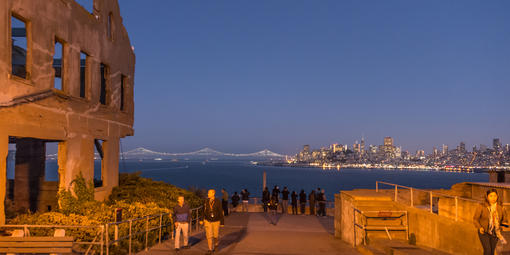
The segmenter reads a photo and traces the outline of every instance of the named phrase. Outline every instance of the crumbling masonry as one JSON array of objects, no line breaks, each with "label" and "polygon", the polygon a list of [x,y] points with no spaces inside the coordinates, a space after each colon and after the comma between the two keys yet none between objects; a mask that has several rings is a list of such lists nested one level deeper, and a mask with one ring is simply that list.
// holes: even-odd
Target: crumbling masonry
[{"label": "crumbling masonry", "polygon": [[[97,184],[95,198],[101,200],[107,197],[113,188],[118,185],[119,139],[133,134],[134,108],[133,96],[135,56],[121,17],[117,0],[93,0],[93,9],[88,10],[73,0],[1,0],[0,5],[0,201],[5,201],[8,186],[13,194],[13,204],[17,210],[49,210],[54,204],[57,189],[69,189],[72,181],[80,171],[87,180],[94,179],[94,150],[98,151],[101,158],[101,179]],[[46,142],[58,142],[58,181],[53,189],[44,181],[44,171],[46,156]],[[14,181],[7,181],[6,168],[9,144],[16,144]],[[0,225],[5,223],[4,203],[0,202]]]}]

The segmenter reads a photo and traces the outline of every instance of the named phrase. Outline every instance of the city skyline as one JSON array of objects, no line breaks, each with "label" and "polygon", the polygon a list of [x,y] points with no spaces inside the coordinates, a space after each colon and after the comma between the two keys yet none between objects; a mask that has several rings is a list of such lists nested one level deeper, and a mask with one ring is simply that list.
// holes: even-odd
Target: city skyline
[{"label": "city skyline", "polygon": [[510,9],[510,2],[443,1],[410,2],[397,0],[384,2],[332,1],[277,1],[199,3],[191,1],[181,2],[159,1],[149,5],[136,1],[123,1],[119,3],[122,16],[136,55],[135,86],[135,135],[122,140],[125,150],[141,147],[170,152],[191,151],[206,147],[242,153],[267,149],[290,155],[300,150],[303,144],[319,146],[335,142],[352,143],[363,134],[367,143],[379,144],[382,137],[389,136],[409,151],[429,150],[444,143],[454,147],[463,140],[470,149],[475,144],[489,144],[493,137],[500,137],[504,144],[510,125],[507,110],[510,106],[506,96],[510,94],[510,52],[509,17],[505,10]]}]

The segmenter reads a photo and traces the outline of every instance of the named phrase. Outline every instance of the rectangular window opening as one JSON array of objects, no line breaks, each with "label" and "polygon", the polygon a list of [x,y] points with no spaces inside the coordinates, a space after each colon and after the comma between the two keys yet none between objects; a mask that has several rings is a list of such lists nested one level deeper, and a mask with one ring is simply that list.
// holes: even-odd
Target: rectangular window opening
[{"label": "rectangular window opening", "polygon": [[87,74],[87,60],[88,56],[86,53],[82,52],[80,52],[80,96],[81,98],[85,98],[86,96],[86,92]]},{"label": "rectangular window opening", "polygon": [[125,110],[125,85],[127,81],[127,77],[125,75],[121,75],[121,79],[120,96],[120,110],[123,111]]},{"label": "rectangular window opening", "polygon": [[107,28],[108,38],[111,40],[113,40],[113,36],[112,25],[113,14],[111,13],[109,13],[107,23]]},{"label": "rectangular window opening", "polygon": [[95,139],[94,142],[94,187],[102,187],[103,185],[103,169],[104,165],[103,164],[104,160],[104,156],[103,147],[104,142],[103,140]]},{"label": "rectangular window opening", "polygon": [[95,0],[75,0],[75,1],[90,13],[93,13],[93,1]]},{"label": "rectangular window opening", "polygon": [[27,80],[27,55],[28,51],[26,23],[20,19],[19,19],[12,15],[11,20],[11,32],[12,50],[11,54],[12,70],[12,74]]},{"label": "rectangular window opening", "polygon": [[64,56],[63,51],[64,49],[63,45],[61,41],[57,39],[55,39],[55,50],[53,58],[54,78],[54,88],[59,90],[63,90],[63,66],[64,62],[63,57]]},{"label": "rectangular window opening", "polygon": [[100,103],[104,105],[108,104],[107,103],[107,78],[109,74],[109,68],[105,64],[101,63],[101,69],[100,67],[101,77],[100,96]]}]

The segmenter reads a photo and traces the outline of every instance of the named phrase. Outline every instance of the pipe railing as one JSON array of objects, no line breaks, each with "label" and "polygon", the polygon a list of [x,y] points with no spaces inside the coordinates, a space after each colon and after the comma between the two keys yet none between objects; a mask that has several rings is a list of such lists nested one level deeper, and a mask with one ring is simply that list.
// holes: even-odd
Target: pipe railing
[{"label": "pipe railing", "polygon": [[[162,239],[162,229],[170,227],[172,233],[171,238],[174,239],[174,223],[171,219],[172,215],[171,213],[160,213],[162,214],[150,215],[143,217],[116,222],[113,222],[105,224],[105,239],[104,243],[106,247],[106,254],[109,255],[110,246],[119,243],[124,240],[128,239],[128,254],[132,255],[132,240],[133,236],[144,234],[145,251],[148,251],[149,247],[149,232],[158,230],[158,243],[161,243]],[[191,213],[189,221],[190,225],[188,229],[189,233],[200,230],[200,226],[199,221],[204,217],[199,213],[203,207],[201,206],[196,208],[191,209]],[[122,236],[118,236],[118,225],[129,223],[128,234]],[[144,230],[133,233],[133,225],[140,223],[140,222],[146,226]],[[110,235],[109,230],[112,225],[115,229],[115,237],[113,241],[110,240]],[[154,219],[156,219],[157,226],[150,226],[151,219],[154,223]],[[167,223],[163,222],[164,217],[168,217]]]},{"label": "pipe railing", "polygon": [[[105,225],[31,225],[27,224],[19,225],[11,225],[7,224],[5,225],[0,225],[0,229],[22,229],[25,236],[30,236],[30,228],[37,228],[58,229],[62,229],[66,230],[75,229],[98,229],[92,241],[88,241],[82,240],[73,241],[73,244],[89,246],[83,254],[89,254],[92,247],[96,245],[99,246],[100,252],[101,255],[103,254],[104,238],[104,231]],[[99,238],[99,241],[95,241]]]},{"label": "pipe railing", "polygon": [[458,221],[459,215],[459,205],[458,207],[459,200],[462,200],[471,202],[480,203],[479,200],[470,199],[457,196],[454,196],[437,192],[434,192],[401,185],[387,182],[380,181],[376,181],[376,192],[379,192],[379,186],[380,184],[394,187],[394,202],[398,202],[398,188],[410,190],[410,206],[415,208],[414,197],[414,193],[415,191],[428,193],[429,199],[429,211],[433,214],[433,197],[444,197],[454,199],[455,203],[455,220]]},{"label": "pipe railing", "polygon": [[[110,249],[112,245],[118,245],[121,241],[128,240],[128,254],[132,255],[132,241],[134,236],[145,234],[144,243],[146,252],[149,248],[149,233],[153,231],[158,231],[158,243],[161,243],[162,239],[162,229],[170,227],[171,234],[171,238],[174,239],[174,224],[171,213],[159,213],[161,214],[150,215],[133,219],[107,223],[103,225],[92,225],[88,226],[78,225],[0,225],[0,228],[21,229],[23,230],[24,236],[30,236],[29,228],[44,228],[67,229],[90,228],[97,228],[98,230],[92,241],[85,241],[83,240],[73,241],[73,244],[82,245],[88,245],[88,247],[84,253],[85,254],[89,254],[93,246],[97,244],[99,250],[99,254],[104,255],[102,254],[110,255]],[[191,209],[191,213],[189,221],[190,225],[188,229],[189,233],[200,230],[200,226],[199,221],[203,220],[203,216],[201,212],[203,207],[202,206]],[[127,234],[123,235],[120,235],[119,226],[124,224],[129,224],[127,228]],[[141,226],[145,225],[143,230],[135,232],[132,231],[136,225]],[[113,229],[113,238],[111,238],[112,234],[112,227]],[[157,226],[153,224],[157,222]]]},{"label": "pipe railing", "polygon": [[[262,198],[260,197],[251,197],[249,201],[249,204],[255,204],[253,205],[262,204]],[[334,208],[335,202],[333,201],[326,201],[326,208]],[[298,205],[299,207],[299,196],[297,200]],[[292,200],[290,198],[289,200],[289,206],[291,205],[290,201]],[[318,201],[314,201],[316,202],[317,205],[318,203]],[[231,206],[231,203],[229,203],[229,206]],[[242,200],[239,202],[242,203]],[[281,198],[279,198],[280,200],[281,202]],[[307,202],[309,202],[308,199]],[[308,198],[308,195],[307,196]]]}]

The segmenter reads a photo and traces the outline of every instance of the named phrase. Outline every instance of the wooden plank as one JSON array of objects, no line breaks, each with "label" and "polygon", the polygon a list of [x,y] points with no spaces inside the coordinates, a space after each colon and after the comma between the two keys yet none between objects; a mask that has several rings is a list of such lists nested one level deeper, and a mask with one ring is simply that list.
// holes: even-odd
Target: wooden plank
[{"label": "wooden plank", "polygon": [[0,248],[0,253],[72,253],[72,249],[68,248],[43,248],[45,249],[37,248]]},{"label": "wooden plank", "polygon": [[74,238],[70,236],[66,236],[68,237],[0,237],[0,242],[4,241],[15,242],[22,242],[26,241],[35,242],[47,242],[51,241],[64,242],[70,242],[74,241]]},{"label": "wooden plank", "polygon": [[58,247],[60,248],[71,247],[73,246],[73,242],[0,242],[0,247],[50,247]]}]

